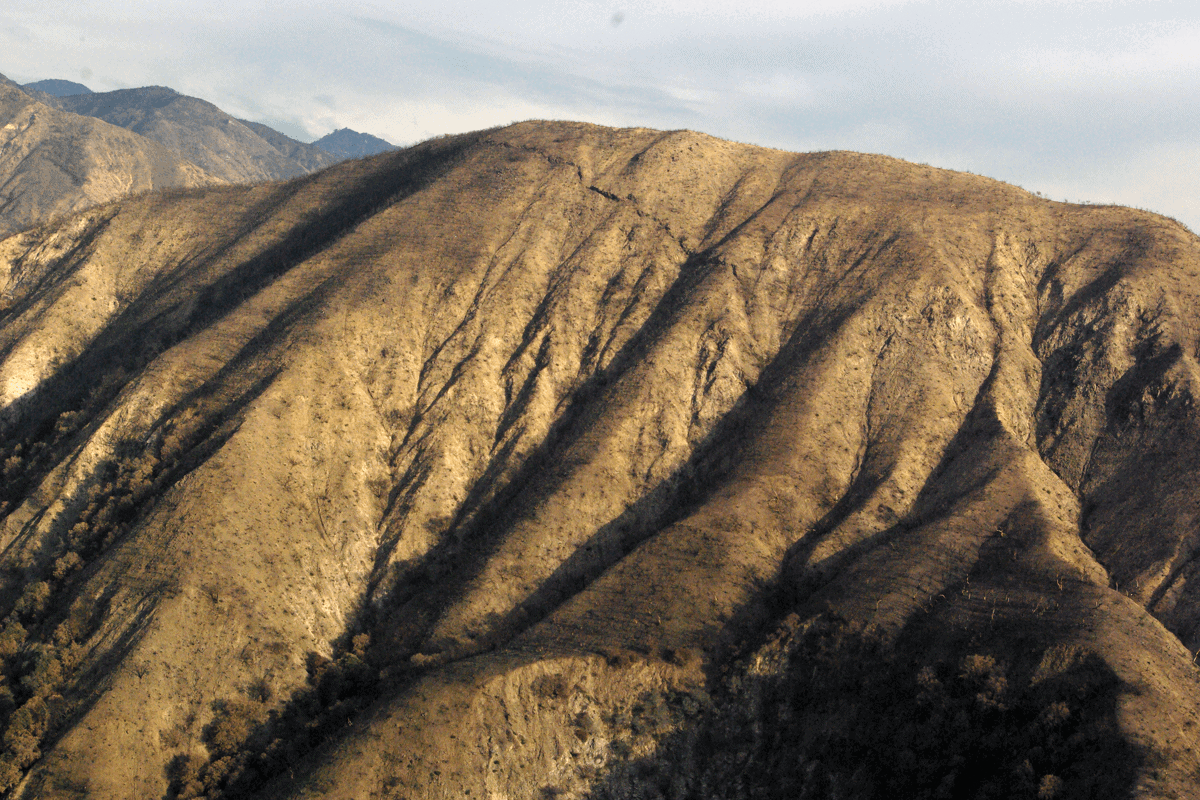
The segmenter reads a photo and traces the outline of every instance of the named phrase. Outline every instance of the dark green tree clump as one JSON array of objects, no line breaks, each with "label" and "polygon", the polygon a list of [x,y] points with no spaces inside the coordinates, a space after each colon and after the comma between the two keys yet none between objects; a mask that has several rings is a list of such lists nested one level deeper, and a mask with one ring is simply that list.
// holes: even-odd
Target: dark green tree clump
[{"label": "dark green tree clump", "polygon": [[264,681],[248,688],[247,696],[216,701],[213,720],[204,729],[204,739],[209,755],[207,760],[185,755],[177,756],[168,767],[169,799],[180,800],[249,797],[273,777],[302,765],[304,757],[329,736],[346,727],[348,721],[372,699],[381,675],[368,656],[369,635],[358,634],[332,660],[311,652],[308,661],[308,685],[296,693],[282,710],[269,709],[272,691]]}]

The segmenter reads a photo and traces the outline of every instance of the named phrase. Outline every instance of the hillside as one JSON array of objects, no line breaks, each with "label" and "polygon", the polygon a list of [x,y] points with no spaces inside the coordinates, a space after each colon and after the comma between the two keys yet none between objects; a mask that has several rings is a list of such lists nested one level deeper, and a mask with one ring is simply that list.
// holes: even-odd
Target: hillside
[{"label": "hillside", "polygon": [[0,235],[6,235],[53,216],[74,211],[129,194],[162,188],[208,185],[218,182],[211,175],[155,142],[101,121],[64,112],[37,100],[14,83],[0,75]]},{"label": "hillside", "polygon": [[18,798],[542,798],[1192,798],[1200,768],[1196,495],[1200,240],[1183,226],[1144,211],[1054,203],[994,180],[850,152],[795,154],[730,143],[687,131],[616,130],[574,123],[523,123],[342,163],[292,182],[139,195],[0,240],[0,459],[5,475],[0,534],[0,783]]},{"label": "hillside", "polygon": [[157,142],[225,182],[242,183],[292,178],[334,163],[337,159],[322,149],[296,141],[263,125],[239,121],[207,101],[180,94],[166,87],[145,87],[58,98],[58,107],[68,111],[97,118],[135,132]]}]

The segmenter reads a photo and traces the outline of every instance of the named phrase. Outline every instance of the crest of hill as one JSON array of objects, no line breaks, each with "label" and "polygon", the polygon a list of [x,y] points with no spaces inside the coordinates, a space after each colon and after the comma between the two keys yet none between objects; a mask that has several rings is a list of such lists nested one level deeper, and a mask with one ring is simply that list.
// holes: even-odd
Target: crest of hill
[{"label": "crest of hill", "polygon": [[1054,203],[993,180],[850,152],[795,154],[730,143],[688,131],[617,130],[573,123],[522,123],[347,162],[291,182],[132,197],[0,241],[0,468],[0,727],[0,784],[20,798],[737,797],[1190,798],[1200,761],[1198,508],[1200,240],[1182,226],[1144,211]]},{"label": "crest of hill", "polygon": [[396,149],[396,146],[376,136],[343,128],[335,131],[313,142],[313,145],[321,148],[341,158],[358,158],[374,155]]},{"label": "crest of hill", "polygon": [[158,143],[121,128],[91,118],[68,113],[39,101],[13,82],[0,75],[0,235],[5,235],[58,214],[70,212],[133,193],[162,188],[202,186],[217,183],[217,179]]},{"label": "crest of hill", "polygon": [[294,140],[266,126],[239,121],[209,102],[181,94],[165,87],[140,88],[58,98],[57,105],[62,109],[104,120],[156,141],[225,182],[241,183],[292,178],[334,163],[337,159],[321,149]]}]

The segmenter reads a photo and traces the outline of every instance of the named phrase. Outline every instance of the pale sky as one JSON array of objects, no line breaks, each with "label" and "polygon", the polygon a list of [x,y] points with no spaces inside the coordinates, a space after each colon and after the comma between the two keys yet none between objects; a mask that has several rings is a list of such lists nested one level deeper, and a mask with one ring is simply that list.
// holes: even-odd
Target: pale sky
[{"label": "pale sky", "polygon": [[1200,232],[1200,4],[1192,0],[997,0],[993,1],[821,0],[801,2],[705,0],[524,2],[520,5],[453,0],[390,3],[359,0],[206,2],[202,0],[0,0],[0,72],[20,83],[46,78],[74,79],[97,91],[159,84],[211,101],[236,116],[262,121],[306,142],[342,126],[373,133],[398,144],[532,118],[583,120],[610,125],[692,129],[735,140],[796,151],[842,149],[874,152],[995,177],[1056,199],[1119,202],[1171,215]]}]

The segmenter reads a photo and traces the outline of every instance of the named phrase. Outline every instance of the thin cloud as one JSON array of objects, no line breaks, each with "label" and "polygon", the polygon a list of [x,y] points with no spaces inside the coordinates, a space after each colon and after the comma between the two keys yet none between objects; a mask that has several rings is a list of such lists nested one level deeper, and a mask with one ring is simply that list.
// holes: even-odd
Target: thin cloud
[{"label": "thin cloud", "polygon": [[1200,147],[1200,9],[1178,2],[871,0],[721,2],[704,0],[616,3],[606,0],[538,0],[512,7],[466,0],[412,2],[404,7],[351,0],[336,12],[326,3],[193,4],[131,0],[118,13],[91,0],[59,5],[17,0],[0,28],[1,71],[16,79],[77,78],[84,67],[93,70],[92,89],[160,83],[211,100],[231,112],[308,139],[347,126],[400,142],[531,118],[575,118],[604,124],[696,129],[733,139],[789,149],[860,149],[977,172],[1075,199],[1120,200],[1162,211],[1200,228],[1193,160]]}]

